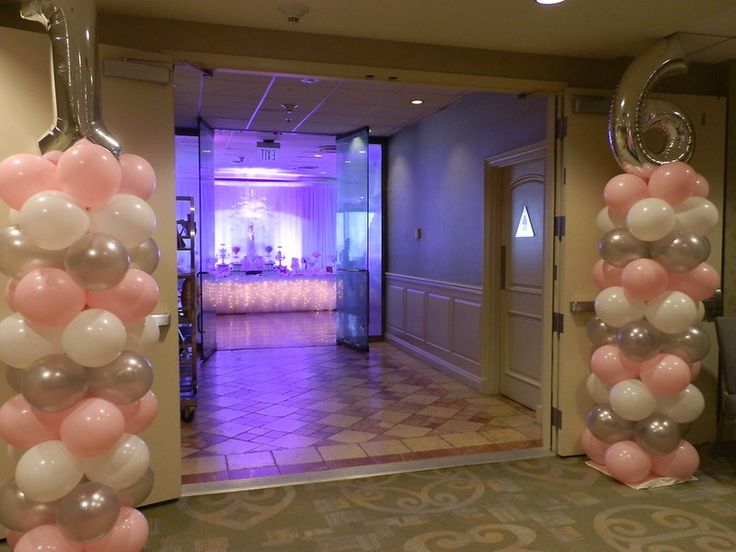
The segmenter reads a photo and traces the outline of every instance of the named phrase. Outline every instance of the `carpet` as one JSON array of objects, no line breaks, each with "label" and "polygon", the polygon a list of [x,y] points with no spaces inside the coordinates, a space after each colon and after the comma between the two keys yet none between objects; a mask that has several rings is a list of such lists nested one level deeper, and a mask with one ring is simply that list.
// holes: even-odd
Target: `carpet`
[{"label": "carpet", "polygon": [[645,491],[631,489],[584,465],[584,459],[551,457],[316,484],[192,497],[144,509],[151,524],[151,537],[146,550],[168,552],[272,551],[277,552],[369,552],[376,551],[409,552],[572,551],[711,552],[736,550],[736,447],[708,446],[701,449],[702,460],[697,481]]}]

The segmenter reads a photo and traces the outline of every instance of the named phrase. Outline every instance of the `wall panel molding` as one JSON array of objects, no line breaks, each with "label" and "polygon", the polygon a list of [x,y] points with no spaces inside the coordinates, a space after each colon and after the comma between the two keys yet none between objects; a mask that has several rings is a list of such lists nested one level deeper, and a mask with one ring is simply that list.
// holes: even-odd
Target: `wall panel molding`
[{"label": "wall panel molding", "polygon": [[482,291],[481,287],[386,272],[387,294],[387,312],[386,339],[411,354],[420,358],[436,368],[460,380],[478,390],[483,390],[486,383],[480,362],[480,315]]}]

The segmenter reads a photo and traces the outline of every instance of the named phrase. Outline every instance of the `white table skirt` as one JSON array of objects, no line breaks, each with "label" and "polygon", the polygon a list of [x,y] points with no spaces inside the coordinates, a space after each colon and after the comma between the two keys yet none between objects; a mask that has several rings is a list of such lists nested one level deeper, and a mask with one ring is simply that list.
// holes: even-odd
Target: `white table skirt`
[{"label": "white table skirt", "polygon": [[203,282],[203,301],[205,310],[213,310],[219,314],[281,312],[335,310],[336,304],[336,279],[334,274],[306,275],[308,274],[264,275],[233,275],[226,277],[208,277]]}]

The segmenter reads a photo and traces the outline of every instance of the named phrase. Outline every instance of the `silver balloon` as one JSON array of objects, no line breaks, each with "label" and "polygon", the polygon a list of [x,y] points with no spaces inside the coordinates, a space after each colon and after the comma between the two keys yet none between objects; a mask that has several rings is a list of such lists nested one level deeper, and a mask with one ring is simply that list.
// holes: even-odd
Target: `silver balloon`
[{"label": "silver balloon", "polygon": [[682,436],[678,424],[662,414],[654,414],[643,420],[636,422],[634,428],[634,437],[637,443],[645,450],[653,454],[666,454],[676,449],[681,440]]},{"label": "silver balloon", "polygon": [[69,493],[60,499],[57,510],[57,522],[66,535],[79,542],[88,542],[98,539],[110,531],[115,524],[120,510],[120,503],[117,493],[111,488],[96,482],[90,481],[79,485]]},{"label": "silver balloon", "polygon": [[92,291],[100,291],[109,289],[121,282],[127,272],[130,265],[128,254],[123,245],[118,240],[111,236],[103,234],[88,233],[70,246],[67,250],[65,258],[65,268],[75,282],[85,289]]},{"label": "silver balloon", "polygon": [[158,265],[160,255],[158,245],[153,239],[150,239],[128,253],[130,254],[131,267],[136,268],[150,274],[154,272]]},{"label": "silver balloon", "polygon": [[684,272],[694,269],[707,259],[710,254],[710,242],[706,237],[684,232],[676,232],[650,244],[650,257],[659,263],[669,272]]},{"label": "silver balloon", "polygon": [[630,439],[633,431],[634,422],[625,419],[615,413],[610,405],[606,404],[597,404],[587,413],[587,426],[591,433],[598,439],[608,443],[613,443],[618,441]]},{"label": "silver balloon", "polygon": [[18,226],[10,226],[0,231],[0,271],[13,278],[20,279],[30,271],[40,268],[49,267],[64,268],[64,252],[48,251],[35,246]]},{"label": "silver balloon", "polygon": [[593,348],[596,349],[603,345],[616,343],[617,339],[617,329],[606,325],[599,317],[595,316],[586,324],[587,335],[593,344]]},{"label": "silver balloon", "polygon": [[642,361],[650,358],[659,353],[663,345],[663,337],[662,333],[646,320],[638,320],[622,327],[619,331],[617,337],[617,342],[623,354],[628,358],[635,361]]},{"label": "silver balloon", "polygon": [[710,347],[710,339],[706,332],[698,326],[692,326],[683,332],[676,334],[667,334],[664,341],[663,352],[675,355],[679,357],[689,364],[703,359],[709,351]]},{"label": "silver balloon", "polygon": [[[620,81],[612,103],[609,118],[609,144],[615,159],[625,172],[647,177],[656,166],[675,161],[688,162],[694,150],[694,132],[692,123],[686,113],[676,105],[668,101],[648,99],[648,94],[655,83],[663,77],[686,72],[688,67],[684,50],[676,38],[668,38],[657,43],[630,63]],[[660,151],[652,151],[645,142],[644,133],[651,129],[661,134],[665,142]]]},{"label": "silver balloon", "polygon": [[618,267],[624,267],[630,262],[637,259],[647,257],[649,253],[647,244],[633,236],[628,229],[622,228],[615,228],[604,235],[598,245],[599,252],[604,261],[611,265]]},{"label": "silver balloon", "polygon": [[84,367],[74,362],[68,356],[61,354],[45,356],[32,364],[24,372],[22,382],[23,396],[33,407],[43,412],[53,413],[63,411],[71,407],[84,397],[87,389],[87,372]]},{"label": "silver balloon", "polygon": [[22,381],[23,375],[26,370],[6,365],[4,365],[6,377],[6,380],[9,385],[15,392],[20,393],[22,392]]},{"label": "silver balloon", "polygon": [[134,402],[144,396],[149,390],[153,382],[153,370],[148,360],[140,354],[132,351],[123,351],[114,361],[104,366],[88,369],[89,383],[89,394],[105,399],[116,404],[128,404]]},{"label": "silver balloon", "polygon": [[153,488],[155,479],[153,470],[150,466],[143,477],[131,486],[118,491],[121,506],[133,507],[140,506],[150,494]]},{"label": "silver balloon", "polygon": [[95,28],[96,16],[94,0],[25,0],[21,7],[21,17],[44,24],[51,38],[52,64],[57,118],[56,125],[38,142],[42,152],[54,150],[64,151],[81,138],[85,138],[107,149],[117,156],[120,156],[120,146],[103,124],[101,116],[100,97],[100,84],[97,74]]},{"label": "silver balloon", "polygon": [[12,479],[0,488],[0,523],[8,529],[19,532],[26,532],[40,525],[56,523],[56,502],[38,502],[28,499]]}]

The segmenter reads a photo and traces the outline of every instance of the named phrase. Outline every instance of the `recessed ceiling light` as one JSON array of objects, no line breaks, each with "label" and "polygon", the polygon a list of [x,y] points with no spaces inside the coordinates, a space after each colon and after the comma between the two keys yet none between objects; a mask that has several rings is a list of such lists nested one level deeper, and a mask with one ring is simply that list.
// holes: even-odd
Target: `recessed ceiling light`
[{"label": "recessed ceiling light", "polygon": [[313,157],[318,158],[322,158],[322,154],[317,153],[313,155],[315,156]]},{"label": "recessed ceiling light", "polygon": [[424,100],[420,99],[412,99],[410,103],[414,105],[420,105],[424,103]]},{"label": "recessed ceiling light", "polygon": [[300,82],[304,84],[309,85],[314,84],[319,82],[319,79],[311,77],[305,77],[300,79]]},{"label": "recessed ceiling light", "polygon": [[546,5],[550,5],[559,4],[565,1],[566,0],[537,0],[535,1],[539,4]]}]

